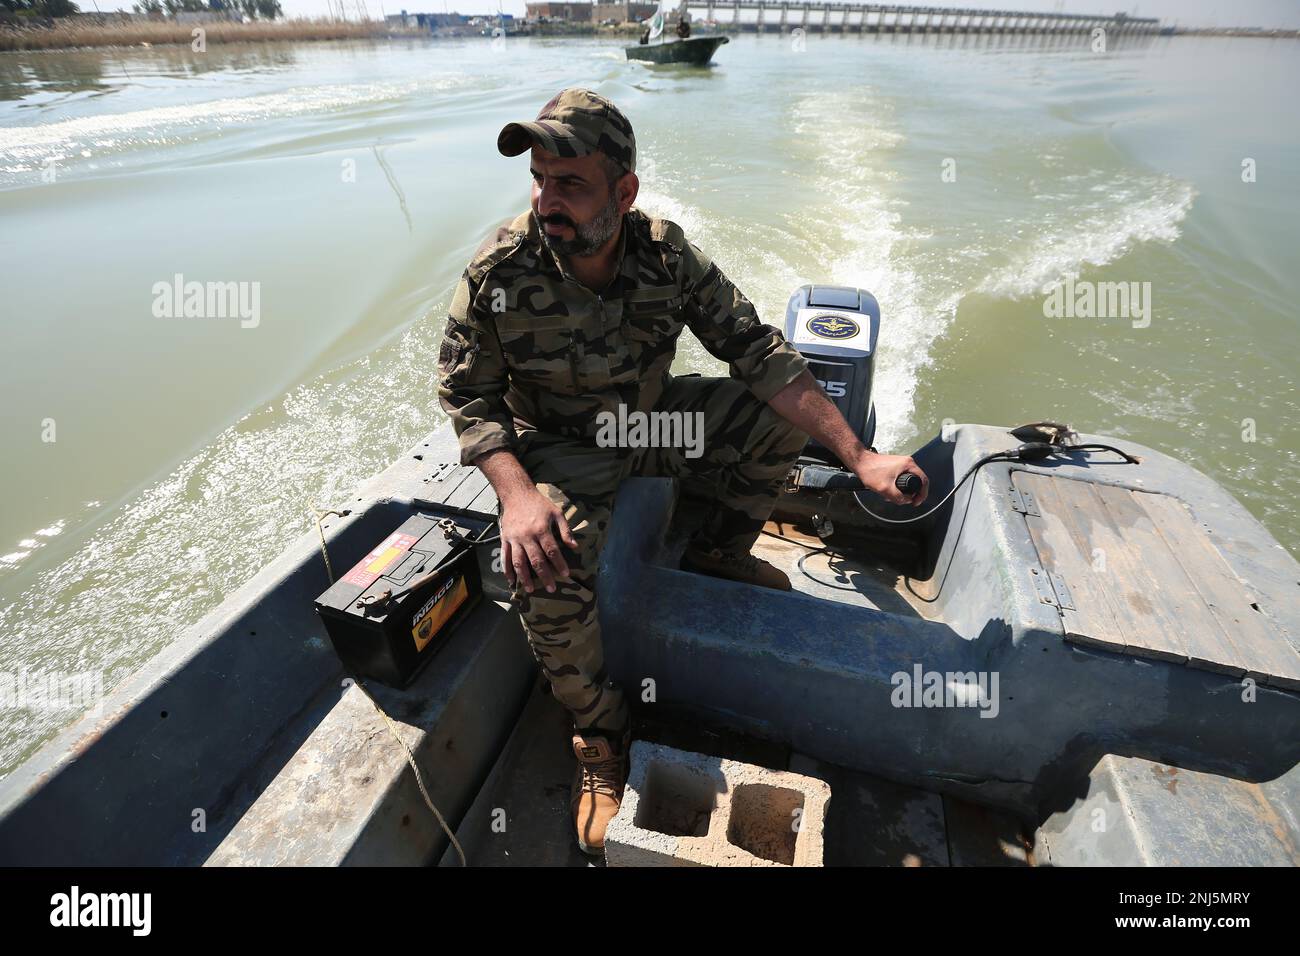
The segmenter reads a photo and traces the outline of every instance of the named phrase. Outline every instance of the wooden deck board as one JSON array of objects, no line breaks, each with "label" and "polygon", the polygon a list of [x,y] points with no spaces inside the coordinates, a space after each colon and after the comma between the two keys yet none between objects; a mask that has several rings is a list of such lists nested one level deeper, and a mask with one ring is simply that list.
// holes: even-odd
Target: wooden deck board
[{"label": "wooden deck board", "polygon": [[[1093,573],[1092,545],[1076,519],[1075,509],[1060,493],[1051,479],[1038,481],[1039,476],[1017,473],[1014,480],[1018,487],[1029,491],[1037,498],[1040,515],[1025,517],[1046,571],[1072,568],[1067,582],[1072,598],[1073,609],[1062,609],[1062,618],[1068,641],[1124,653],[1138,653],[1127,642],[1125,629],[1118,622],[1124,618],[1105,579]],[[1185,660],[1180,648],[1174,647],[1165,659]],[[1075,572],[1076,567],[1089,573]]]},{"label": "wooden deck board", "polygon": [[1045,571],[1065,582],[1073,607],[1060,608],[1067,641],[1136,656],[1163,660],[1236,677],[1252,676],[1261,683],[1300,689],[1300,656],[1257,606],[1207,534],[1184,504],[1171,496],[1017,470],[1012,479],[1017,489],[1034,495],[1040,515],[1026,514],[1026,522]]},{"label": "wooden deck board", "polygon": [[1300,690],[1300,654],[1273,628],[1208,536],[1195,524],[1185,504],[1169,496],[1154,494],[1135,494],[1134,498],[1152,517],[1155,524],[1230,643],[1236,650],[1246,674],[1263,682]]}]

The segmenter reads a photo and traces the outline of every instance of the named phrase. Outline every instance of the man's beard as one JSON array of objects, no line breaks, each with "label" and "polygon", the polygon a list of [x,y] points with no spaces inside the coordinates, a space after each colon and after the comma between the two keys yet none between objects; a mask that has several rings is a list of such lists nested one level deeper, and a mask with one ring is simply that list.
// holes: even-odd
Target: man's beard
[{"label": "man's beard", "polygon": [[574,239],[561,239],[542,230],[542,237],[553,253],[567,257],[586,257],[594,254],[613,237],[619,226],[622,217],[618,210],[618,200],[611,189],[609,203],[587,224],[565,223],[573,226],[576,234]]}]

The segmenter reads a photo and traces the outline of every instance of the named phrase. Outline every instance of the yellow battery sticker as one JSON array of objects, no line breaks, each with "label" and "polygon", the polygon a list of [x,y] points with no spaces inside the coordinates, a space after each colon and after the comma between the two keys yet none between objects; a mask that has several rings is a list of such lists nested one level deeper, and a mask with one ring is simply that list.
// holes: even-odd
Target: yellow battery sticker
[{"label": "yellow battery sticker", "polygon": [[408,553],[417,540],[414,536],[395,531],[349,571],[342,580],[363,589],[373,583],[378,577],[392,566],[395,560]]},{"label": "yellow battery sticker", "polygon": [[367,565],[365,572],[375,574],[382,574],[388,567],[398,556],[407,553],[404,549],[395,546],[389,548]]},{"label": "yellow battery sticker", "polygon": [[441,585],[415,616],[412,632],[417,652],[422,651],[447,620],[464,602],[469,594],[465,577],[459,575]]}]

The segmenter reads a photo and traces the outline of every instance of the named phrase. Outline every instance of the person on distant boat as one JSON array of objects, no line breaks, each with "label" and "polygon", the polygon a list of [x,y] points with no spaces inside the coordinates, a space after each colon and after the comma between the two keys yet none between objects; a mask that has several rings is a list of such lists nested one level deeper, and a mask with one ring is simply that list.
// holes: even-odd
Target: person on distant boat
[{"label": "person on distant boat", "polygon": [[677,37],[684,39],[689,38],[690,34],[690,30],[689,15],[683,12],[677,24]]},{"label": "person on distant boat", "polygon": [[[606,827],[618,810],[627,777],[631,722],[623,690],[607,675],[597,608],[597,566],[618,486],[628,475],[673,476],[711,501],[710,513],[687,545],[683,569],[765,587],[791,590],[787,575],[750,553],[809,434],[835,453],[868,487],[891,502],[921,504],[929,484],[911,457],[876,454],[865,448],[809,371],[806,359],[773,327],[761,322],[752,304],[676,223],[637,210],[636,145],[631,123],[611,101],[586,89],[570,88],[554,96],[531,122],[508,123],[498,135],[498,152],[511,157],[531,150],[532,208],[500,226],[481,244],[456,285],[438,358],[438,397],[458,436],[461,464],[478,466],[498,494],[503,564],[531,648],[556,698],[572,714],[577,762],[570,799],[580,848],[601,854]],[[678,336],[687,328],[730,369],[730,377],[670,376]],[[652,413],[677,422],[677,440],[650,439],[625,423]],[[924,490],[906,498],[893,484],[906,471],[921,475]]]},{"label": "person on distant boat", "polygon": [[648,26],[643,32],[639,40],[639,44],[644,45],[649,44],[649,37],[650,31]]}]

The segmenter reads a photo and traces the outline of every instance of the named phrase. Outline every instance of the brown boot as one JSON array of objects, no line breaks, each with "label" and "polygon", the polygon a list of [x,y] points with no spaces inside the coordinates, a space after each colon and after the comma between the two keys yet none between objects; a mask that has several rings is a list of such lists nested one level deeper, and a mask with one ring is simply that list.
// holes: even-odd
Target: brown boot
[{"label": "brown boot", "polygon": [[717,577],[784,591],[793,590],[787,575],[769,563],[751,555],[726,555],[716,548],[708,551],[690,545],[684,553],[681,563],[681,569]]},{"label": "brown boot", "polygon": [[572,786],[571,804],[579,846],[584,853],[599,855],[603,853],[606,829],[618,812],[628,774],[628,753],[631,741],[630,727],[617,739],[594,732],[575,732],[572,739],[574,752],[578,762]]}]

